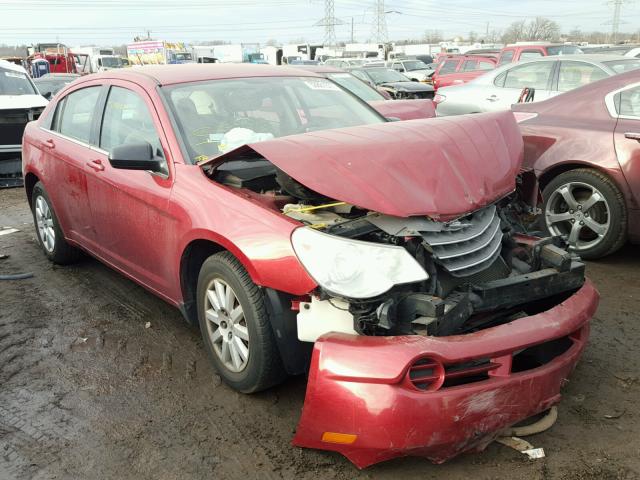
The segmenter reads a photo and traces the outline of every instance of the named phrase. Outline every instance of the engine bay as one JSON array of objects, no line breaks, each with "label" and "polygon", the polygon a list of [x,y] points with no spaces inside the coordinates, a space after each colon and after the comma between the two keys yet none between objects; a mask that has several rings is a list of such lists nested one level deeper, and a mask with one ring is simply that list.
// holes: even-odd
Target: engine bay
[{"label": "engine bay", "polygon": [[301,340],[314,341],[323,331],[317,331],[318,320],[334,316],[333,330],[364,335],[418,335],[441,336],[468,333],[504,323],[551,308],[564,300],[584,283],[584,266],[577,257],[565,251],[559,238],[541,238],[530,236],[519,220],[523,203],[515,193],[453,220],[441,222],[425,216],[397,217],[374,212],[324,196],[306,187],[252,150],[215,166],[204,166],[205,172],[216,182],[241,191],[255,200],[317,231],[347,239],[403,247],[429,275],[426,280],[394,286],[383,294],[369,298],[347,298],[319,286],[308,301],[299,302],[299,335]]}]

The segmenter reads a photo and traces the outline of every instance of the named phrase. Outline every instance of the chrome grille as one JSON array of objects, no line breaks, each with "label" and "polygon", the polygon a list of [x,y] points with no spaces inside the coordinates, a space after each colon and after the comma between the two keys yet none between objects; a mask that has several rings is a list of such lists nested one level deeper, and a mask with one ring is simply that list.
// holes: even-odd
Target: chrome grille
[{"label": "chrome grille", "polygon": [[492,205],[454,222],[444,225],[444,230],[437,232],[421,232],[423,239],[431,250],[435,261],[441,265],[452,275],[458,277],[466,277],[480,272],[491,265],[500,254],[503,235],[500,226],[500,219],[497,213],[496,207]]}]

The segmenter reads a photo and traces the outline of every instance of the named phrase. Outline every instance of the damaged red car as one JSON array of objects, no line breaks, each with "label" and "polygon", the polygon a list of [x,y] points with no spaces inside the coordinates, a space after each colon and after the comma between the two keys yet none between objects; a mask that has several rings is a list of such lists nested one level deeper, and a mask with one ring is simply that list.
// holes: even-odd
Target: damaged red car
[{"label": "damaged red car", "polygon": [[307,394],[293,445],[339,451],[359,467],[410,454],[441,463],[461,452],[481,450],[505,428],[558,403],[561,389],[583,351],[599,297],[578,258],[558,247],[553,240],[524,236],[517,221],[520,202],[514,193],[524,145],[511,111],[463,117],[389,122],[364,102],[312,72],[260,65],[179,65],[112,71],[84,78],[63,89],[38,120],[27,125],[23,148],[23,173],[38,237],[45,255],[56,263],[70,263],[84,250],[179,308],[187,320],[199,326],[212,364],[227,384],[246,394],[268,388],[290,375],[308,372]]}]

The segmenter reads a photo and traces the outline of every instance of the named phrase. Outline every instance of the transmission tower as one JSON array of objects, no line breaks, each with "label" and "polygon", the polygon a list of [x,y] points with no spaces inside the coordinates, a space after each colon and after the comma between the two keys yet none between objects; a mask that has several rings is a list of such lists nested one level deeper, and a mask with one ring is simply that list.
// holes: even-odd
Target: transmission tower
[{"label": "transmission tower", "polygon": [[388,34],[387,29],[385,7],[384,0],[376,0],[375,13],[375,22],[373,26],[374,30],[373,35],[375,40],[379,43],[386,43],[388,39]]},{"label": "transmission tower", "polygon": [[617,43],[617,38],[619,31],[620,24],[625,22],[621,22],[621,12],[622,6],[626,0],[612,0],[608,3],[613,4],[614,8],[613,17],[611,21],[611,27],[612,25],[611,34],[612,43]]},{"label": "transmission tower", "polygon": [[324,18],[316,23],[315,26],[325,26],[324,43],[325,46],[334,45],[336,44],[335,26],[343,24],[344,22],[335,17],[335,4],[334,0],[324,0],[324,10],[325,14]]}]

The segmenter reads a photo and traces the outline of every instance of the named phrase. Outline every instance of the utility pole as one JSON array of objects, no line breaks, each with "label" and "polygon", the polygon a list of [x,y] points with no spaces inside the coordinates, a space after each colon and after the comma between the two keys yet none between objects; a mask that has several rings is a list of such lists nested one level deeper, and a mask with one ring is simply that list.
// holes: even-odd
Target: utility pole
[{"label": "utility pole", "polygon": [[387,43],[388,38],[384,0],[376,0],[375,12],[374,35],[375,40],[379,43]]},{"label": "utility pole", "polygon": [[335,25],[340,25],[345,23],[335,17],[335,4],[334,0],[324,0],[324,8],[325,14],[324,18],[316,23],[315,26],[325,26],[324,43],[325,46],[336,45]]},{"label": "utility pole", "polygon": [[352,15],[351,20],[351,38],[350,42],[353,43],[354,43],[354,18]]}]

